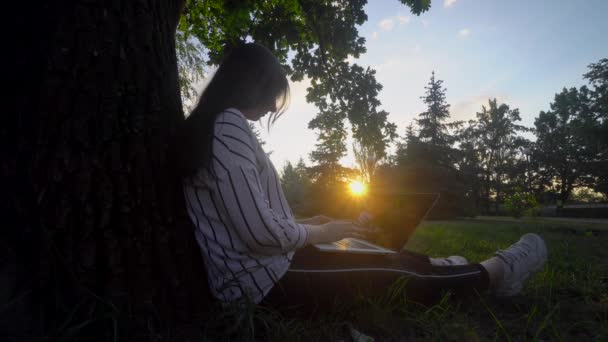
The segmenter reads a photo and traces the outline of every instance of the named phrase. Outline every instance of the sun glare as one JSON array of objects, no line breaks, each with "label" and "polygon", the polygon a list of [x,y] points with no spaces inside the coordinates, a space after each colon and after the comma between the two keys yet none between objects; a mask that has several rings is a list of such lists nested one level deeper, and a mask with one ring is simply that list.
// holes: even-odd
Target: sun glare
[{"label": "sun glare", "polygon": [[350,182],[349,187],[351,191],[354,195],[361,195],[364,193],[366,189],[365,185],[361,182],[357,180],[354,180]]}]

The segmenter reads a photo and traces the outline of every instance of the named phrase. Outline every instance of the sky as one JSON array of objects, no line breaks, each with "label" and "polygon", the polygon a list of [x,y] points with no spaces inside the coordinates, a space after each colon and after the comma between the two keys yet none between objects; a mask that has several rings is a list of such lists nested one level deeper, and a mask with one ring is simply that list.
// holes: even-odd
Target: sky
[{"label": "sky", "polygon": [[[420,98],[433,70],[447,89],[446,98],[451,107],[451,120],[471,120],[489,98],[495,98],[513,108],[519,108],[523,125],[532,127],[535,118],[541,110],[547,110],[555,95],[564,87],[579,87],[587,83],[582,76],[587,70],[588,65],[608,56],[608,0],[551,1],[545,0],[521,0],[513,1],[491,0],[433,0],[430,10],[418,16],[412,15],[407,7],[396,0],[372,0],[364,7],[369,20],[359,28],[360,35],[366,38],[367,53],[352,62],[375,69],[377,80],[384,86],[379,96],[383,109],[390,113],[388,119],[398,125],[398,135],[403,136],[406,128],[425,107]],[[291,106],[267,132],[266,127],[258,129],[266,143],[265,148],[276,168],[281,170],[287,161],[296,163],[300,157],[310,166],[309,155],[316,143],[316,132],[308,129],[308,123],[317,113],[315,107],[305,101],[307,82],[291,83]],[[355,167],[351,142],[348,142],[349,155],[341,160],[344,165]]]}]

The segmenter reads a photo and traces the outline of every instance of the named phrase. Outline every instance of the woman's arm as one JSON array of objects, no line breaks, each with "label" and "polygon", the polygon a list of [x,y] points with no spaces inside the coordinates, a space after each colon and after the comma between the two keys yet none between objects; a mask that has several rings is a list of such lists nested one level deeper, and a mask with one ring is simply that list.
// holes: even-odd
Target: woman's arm
[{"label": "woman's arm", "polygon": [[313,216],[313,217],[298,219],[295,220],[297,223],[313,225],[320,225],[328,222],[333,220],[332,218],[322,215]]},{"label": "woman's arm", "polygon": [[[365,230],[348,221],[329,221],[322,224],[304,224],[298,223],[291,217],[286,217],[275,212],[271,207],[263,192],[258,172],[257,161],[254,150],[255,142],[254,137],[248,133],[249,129],[244,118],[239,118],[234,115],[219,117],[220,123],[229,120],[231,124],[227,124],[215,133],[213,147],[213,165],[216,175],[215,183],[220,201],[226,210],[232,227],[251,251],[260,254],[274,255],[294,250],[308,244],[332,242],[348,237],[363,237]],[[321,216],[314,219],[320,221],[326,221],[331,219]]]},{"label": "woman's arm", "polygon": [[279,254],[301,247],[307,242],[309,230],[303,225],[295,222],[292,218],[281,215],[273,210],[264,194],[260,180],[255,149],[257,148],[255,138],[251,133],[244,118],[233,115],[221,114],[218,120],[213,145],[212,165],[216,175],[215,186],[219,203],[225,208],[230,226],[251,252],[270,255]]},{"label": "woman's arm", "polygon": [[353,237],[360,238],[364,238],[369,234],[369,230],[361,227],[349,221],[331,221],[321,225],[306,225],[308,232],[308,238],[305,244],[329,243],[346,238]]}]

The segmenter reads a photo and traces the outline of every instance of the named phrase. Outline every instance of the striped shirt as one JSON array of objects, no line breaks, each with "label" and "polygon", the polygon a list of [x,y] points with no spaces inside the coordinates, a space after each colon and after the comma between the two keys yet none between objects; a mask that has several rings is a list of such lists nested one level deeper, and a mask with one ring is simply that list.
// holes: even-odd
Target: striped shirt
[{"label": "striped shirt", "polygon": [[307,239],[307,230],[304,225],[296,223],[282,190],[276,170],[249,127],[245,116],[236,109],[227,109],[217,117],[214,127],[212,165],[216,178],[210,178],[204,170],[196,175],[184,180],[183,185],[189,216],[196,226],[195,236],[202,251],[211,292],[216,298],[224,302],[232,302],[245,296],[258,304],[288,269],[295,249],[303,246]]}]

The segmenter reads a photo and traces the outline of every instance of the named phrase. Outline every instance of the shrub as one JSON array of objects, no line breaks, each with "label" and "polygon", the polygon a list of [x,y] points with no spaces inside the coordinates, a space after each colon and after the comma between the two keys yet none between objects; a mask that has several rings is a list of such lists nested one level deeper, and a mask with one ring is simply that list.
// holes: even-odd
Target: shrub
[{"label": "shrub", "polygon": [[540,208],[540,206],[535,197],[531,194],[521,192],[517,192],[505,199],[505,206],[510,215],[516,218],[519,218],[523,216],[537,216]]}]

